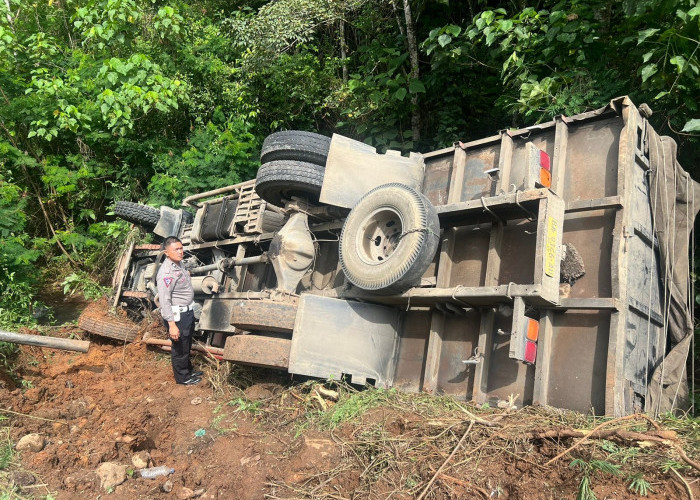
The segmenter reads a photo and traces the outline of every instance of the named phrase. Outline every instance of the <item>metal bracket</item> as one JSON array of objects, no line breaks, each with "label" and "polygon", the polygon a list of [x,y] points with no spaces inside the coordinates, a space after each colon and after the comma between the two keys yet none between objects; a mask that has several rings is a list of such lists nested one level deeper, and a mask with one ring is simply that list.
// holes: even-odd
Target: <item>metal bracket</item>
[{"label": "metal bracket", "polygon": [[277,288],[290,293],[294,292],[305,273],[311,268],[315,257],[315,246],[308,225],[308,216],[304,213],[297,213],[292,215],[284,226],[273,238],[270,244],[268,255],[269,259],[272,263],[277,279]]}]

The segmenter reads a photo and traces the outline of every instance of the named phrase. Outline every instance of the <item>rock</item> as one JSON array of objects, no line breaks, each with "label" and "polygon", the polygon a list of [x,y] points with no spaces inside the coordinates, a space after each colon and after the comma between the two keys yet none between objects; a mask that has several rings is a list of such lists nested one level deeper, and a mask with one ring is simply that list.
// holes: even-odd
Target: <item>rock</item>
[{"label": "rock", "polygon": [[246,398],[253,401],[269,399],[279,393],[284,389],[278,384],[270,383],[262,383],[260,384],[256,384],[249,387],[244,391]]},{"label": "rock", "polygon": [[26,435],[21,438],[15,447],[17,451],[25,451],[38,452],[43,450],[45,443],[44,438],[40,434],[36,433],[32,433]]},{"label": "rock", "polygon": [[18,486],[23,487],[29,486],[35,484],[36,479],[32,473],[25,471],[14,471],[11,476],[13,483]]},{"label": "rock", "polygon": [[252,462],[254,463],[260,460],[261,457],[260,454],[256,454],[256,455],[248,457],[244,457],[240,459],[240,463],[242,466]]},{"label": "rock", "polygon": [[205,493],[205,489],[204,488],[200,488],[196,490],[195,489],[193,493],[194,497],[198,497],[204,494]]},{"label": "rock", "polygon": [[173,487],[173,483],[171,480],[167,480],[161,487],[161,488],[165,493],[169,493],[172,491]]},{"label": "rock", "polygon": [[202,398],[200,397],[196,397],[191,400],[191,405],[198,405],[202,403]]},{"label": "rock", "polygon": [[318,439],[304,437],[304,444],[308,451],[309,450],[314,451],[324,458],[328,457],[334,452],[336,448],[336,444],[332,441],[328,439]]},{"label": "rock", "polygon": [[150,459],[150,454],[146,451],[142,451],[133,455],[131,459],[133,465],[138,469],[143,469],[148,467]]},{"label": "rock", "polygon": [[104,462],[97,468],[96,473],[100,480],[101,487],[106,490],[110,490],[116,486],[123,483],[127,479],[126,466],[108,462]]},{"label": "rock", "polygon": [[194,497],[194,493],[191,489],[184,487],[182,487],[178,489],[176,493],[176,497],[180,500],[186,500],[190,499]]}]

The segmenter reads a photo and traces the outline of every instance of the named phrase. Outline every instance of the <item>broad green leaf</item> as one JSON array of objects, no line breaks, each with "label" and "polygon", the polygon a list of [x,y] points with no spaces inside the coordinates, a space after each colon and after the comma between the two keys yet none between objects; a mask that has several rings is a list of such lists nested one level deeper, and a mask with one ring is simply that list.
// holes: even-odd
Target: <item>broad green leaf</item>
[{"label": "broad green leaf", "polygon": [[652,76],[658,71],[657,65],[655,64],[651,64],[644,66],[641,71],[642,81],[644,82],[650,78]]},{"label": "broad green leaf", "polygon": [[426,92],[425,86],[424,85],[422,81],[416,79],[411,81],[409,85],[409,89],[411,93],[422,93]]},{"label": "broad green leaf", "polygon": [[637,43],[638,45],[645,41],[647,38],[651,36],[660,31],[658,28],[650,28],[639,32],[638,42]]},{"label": "broad green leaf", "polygon": [[461,32],[461,27],[454,25],[449,25],[445,27],[445,31],[455,37],[459,36]]},{"label": "broad green leaf", "polygon": [[685,124],[682,130],[682,132],[700,132],[700,119],[691,119]]},{"label": "broad green leaf", "polygon": [[557,40],[562,42],[569,43],[573,42],[577,36],[573,33],[560,33],[556,38]]},{"label": "broad green leaf", "polygon": [[643,55],[643,62],[646,63],[649,61],[654,54],[654,51],[649,51]]},{"label": "broad green leaf", "polygon": [[677,68],[677,72],[679,73],[683,72],[687,63],[686,59],[681,55],[676,55],[670,59],[670,63],[675,65]]},{"label": "broad green leaf", "polygon": [[687,12],[687,15],[692,18],[698,16],[700,16],[700,5],[697,5]]},{"label": "broad green leaf", "polygon": [[510,20],[504,20],[499,23],[499,25],[501,30],[505,32],[509,31],[511,30],[513,26],[513,22]]},{"label": "broad green leaf", "polygon": [[664,97],[670,93],[667,91],[661,91],[663,92],[659,92],[654,98],[654,100],[657,100],[663,97]]},{"label": "broad green leaf", "polygon": [[446,34],[441,34],[438,39],[438,43],[443,47],[444,47],[452,41],[452,37],[450,35]]},{"label": "broad green leaf", "polygon": [[406,88],[402,87],[400,87],[394,94],[394,98],[402,102],[407,94],[407,92]]}]

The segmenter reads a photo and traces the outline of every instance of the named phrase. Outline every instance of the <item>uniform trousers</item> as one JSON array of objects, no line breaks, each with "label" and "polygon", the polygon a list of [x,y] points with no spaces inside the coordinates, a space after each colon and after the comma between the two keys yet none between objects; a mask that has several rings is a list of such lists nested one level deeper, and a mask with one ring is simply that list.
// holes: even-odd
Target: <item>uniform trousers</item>
[{"label": "uniform trousers", "polygon": [[[176,383],[181,384],[188,380],[192,371],[192,365],[190,359],[190,352],[195,323],[193,311],[180,312],[180,320],[176,322],[180,335],[177,341],[171,340],[172,345],[171,350],[171,362]],[[166,331],[170,331],[168,324],[165,320]]]}]

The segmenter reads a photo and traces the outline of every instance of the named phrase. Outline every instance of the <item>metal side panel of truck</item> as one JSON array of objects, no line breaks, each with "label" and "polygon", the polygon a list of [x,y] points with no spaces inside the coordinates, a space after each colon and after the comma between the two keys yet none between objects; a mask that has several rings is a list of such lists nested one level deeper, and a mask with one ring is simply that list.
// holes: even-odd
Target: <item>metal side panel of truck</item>
[{"label": "metal side panel of truck", "polygon": [[[689,299],[688,262],[689,236],[697,210],[693,202],[698,186],[676,163],[674,141],[659,137],[628,98],[619,98],[603,109],[518,130],[508,130],[491,137],[408,158],[377,154],[370,148],[337,135],[331,142],[319,204],[306,204],[297,200],[278,208],[255,197],[251,182],[188,198],[186,204],[198,210],[193,223],[180,225],[180,235],[186,244],[200,308],[198,328],[214,351],[231,361],[287,370],[291,373],[326,378],[348,377],[352,382],[453,396],[482,403],[515,398],[518,404],[543,404],[598,414],[621,415],[639,411],[656,413],[681,406],[688,393],[684,369],[692,333],[692,303]],[[353,286],[344,275],[338,256],[339,238],[350,207],[364,191],[387,182],[411,183],[431,202],[439,219],[439,247],[419,282],[404,292],[384,295]],[[161,255],[151,246],[135,246],[125,254],[115,276],[116,302],[153,299],[153,281]]]}]

